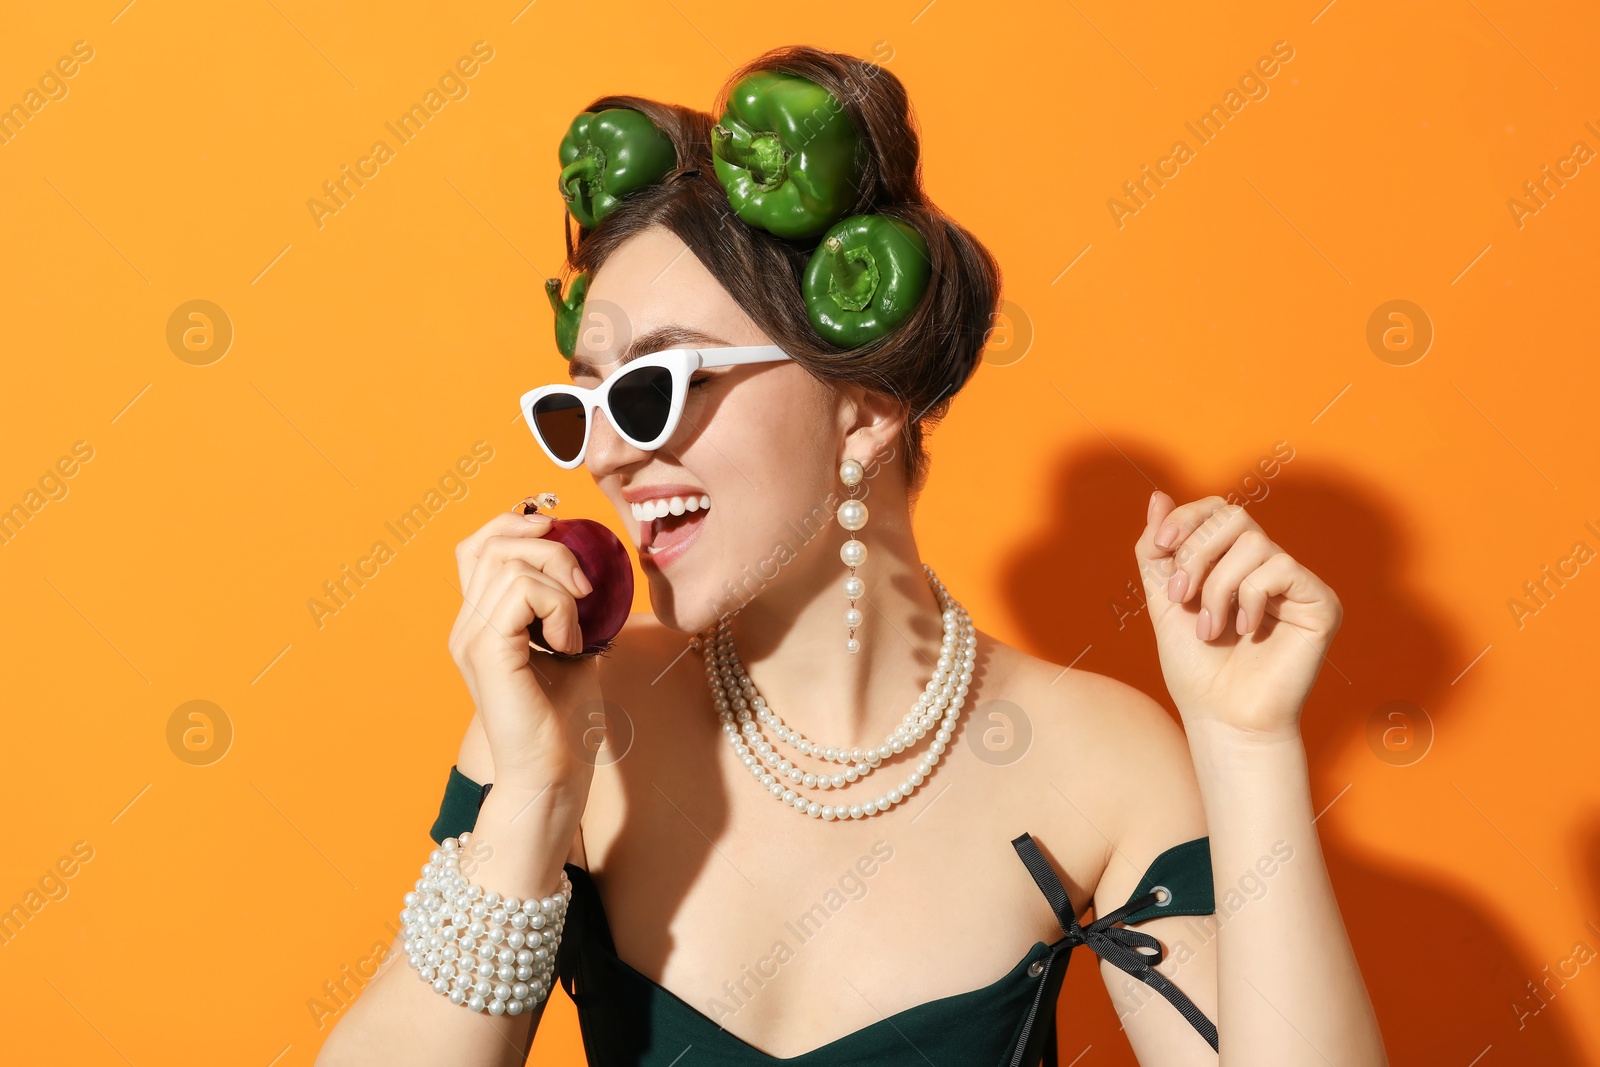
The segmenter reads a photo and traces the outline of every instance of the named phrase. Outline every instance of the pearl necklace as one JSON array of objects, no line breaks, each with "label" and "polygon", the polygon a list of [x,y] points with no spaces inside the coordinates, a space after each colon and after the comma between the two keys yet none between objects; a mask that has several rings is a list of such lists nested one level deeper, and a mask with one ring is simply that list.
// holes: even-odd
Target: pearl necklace
[{"label": "pearl necklace", "polygon": [[[826,820],[863,818],[886,811],[910,797],[937,765],[947,748],[968,692],[977,641],[969,616],[927,564],[922,565],[940,603],[944,636],[934,674],[903,720],[878,747],[822,746],[784,724],[759,694],[739,660],[731,637],[731,614],[718,622],[713,642],[698,634],[713,702],[728,739],[751,774],[778,800],[803,815]],[[927,734],[942,714],[943,722],[934,732],[934,740],[914,771],[898,787],[860,804],[822,804],[801,794],[794,787],[842,789],[865,778],[891,756],[902,752]],[[762,734],[757,722],[767,723],[777,737],[803,754],[845,766],[843,773],[812,773],[783,758]]]}]

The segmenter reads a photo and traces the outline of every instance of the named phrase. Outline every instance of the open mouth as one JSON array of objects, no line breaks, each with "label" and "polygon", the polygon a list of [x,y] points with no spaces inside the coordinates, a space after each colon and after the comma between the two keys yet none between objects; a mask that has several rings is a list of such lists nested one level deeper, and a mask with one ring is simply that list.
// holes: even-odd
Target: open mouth
[{"label": "open mouth", "polygon": [[674,557],[687,548],[705,522],[710,504],[708,495],[687,498],[679,497],[633,504],[634,515],[640,522],[640,553],[661,563]]}]

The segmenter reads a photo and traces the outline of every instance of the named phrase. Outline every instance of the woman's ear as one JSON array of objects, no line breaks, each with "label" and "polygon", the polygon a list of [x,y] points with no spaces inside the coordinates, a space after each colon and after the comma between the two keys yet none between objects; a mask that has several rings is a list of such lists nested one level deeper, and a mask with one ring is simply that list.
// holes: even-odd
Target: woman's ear
[{"label": "woman's ear", "polygon": [[910,414],[907,402],[869,388],[859,383],[846,383],[839,386],[844,401],[841,405],[842,428],[849,453],[865,464],[882,454],[891,454]]}]

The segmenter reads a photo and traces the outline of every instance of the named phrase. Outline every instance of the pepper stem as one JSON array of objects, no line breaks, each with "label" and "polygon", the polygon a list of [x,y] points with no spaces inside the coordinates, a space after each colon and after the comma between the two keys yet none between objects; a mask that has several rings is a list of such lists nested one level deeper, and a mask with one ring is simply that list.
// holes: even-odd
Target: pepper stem
[{"label": "pepper stem", "polygon": [[555,331],[558,350],[569,360],[574,356],[579,328],[581,323],[588,281],[588,272],[582,272],[574,277],[565,297],[562,296],[560,278],[546,279],[545,286],[548,299],[555,313]]},{"label": "pepper stem", "polygon": [[584,149],[580,156],[561,170],[558,180],[558,188],[564,200],[569,203],[576,199],[577,189],[568,187],[594,182],[604,166],[604,159],[595,148],[591,146]]},{"label": "pepper stem", "polygon": [[870,250],[864,247],[845,249],[843,241],[836,236],[824,240],[823,247],[829,271],[828,294],[843,310],[860,312],[870,306],[880,281],[880,274]]},{"label": "pepper stem", "polygon": [[787,152],[777,134],[765,132],[752,135],[746,143],[737,142],[733,132],[719,123],[713,127],[713,138],[716,154],[731,164],[748,171],[753,181],[764,191],[776,189],[786,181],[788,172],[787,161],[792,153]]}]

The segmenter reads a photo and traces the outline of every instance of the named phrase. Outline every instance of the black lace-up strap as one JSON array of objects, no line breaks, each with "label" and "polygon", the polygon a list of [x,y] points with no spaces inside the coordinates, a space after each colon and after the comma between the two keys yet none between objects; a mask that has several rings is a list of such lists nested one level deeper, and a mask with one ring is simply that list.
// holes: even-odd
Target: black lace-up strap
[{"label": "black lace-up strap", "polygon": [[1025,833],[1012,840],[1012,844],[1049,903],[1066,935],[1063,940],[1068,946],[1086,945],[1098,956],[1153,988],[1177,1008],[1214,1050],[1218,1050],[1218,1036],[1214,1024],[1168,979],[1152,967],[1164,958],[1160,942],[1152,935],[1116,925],[1129,915],[1149,907],[1159,899],[1154,892],[1143,895],[1098,919],[1086,927],[1080,925],[1067,893],[1052,867],[1044,858],[1029,834]]}]

